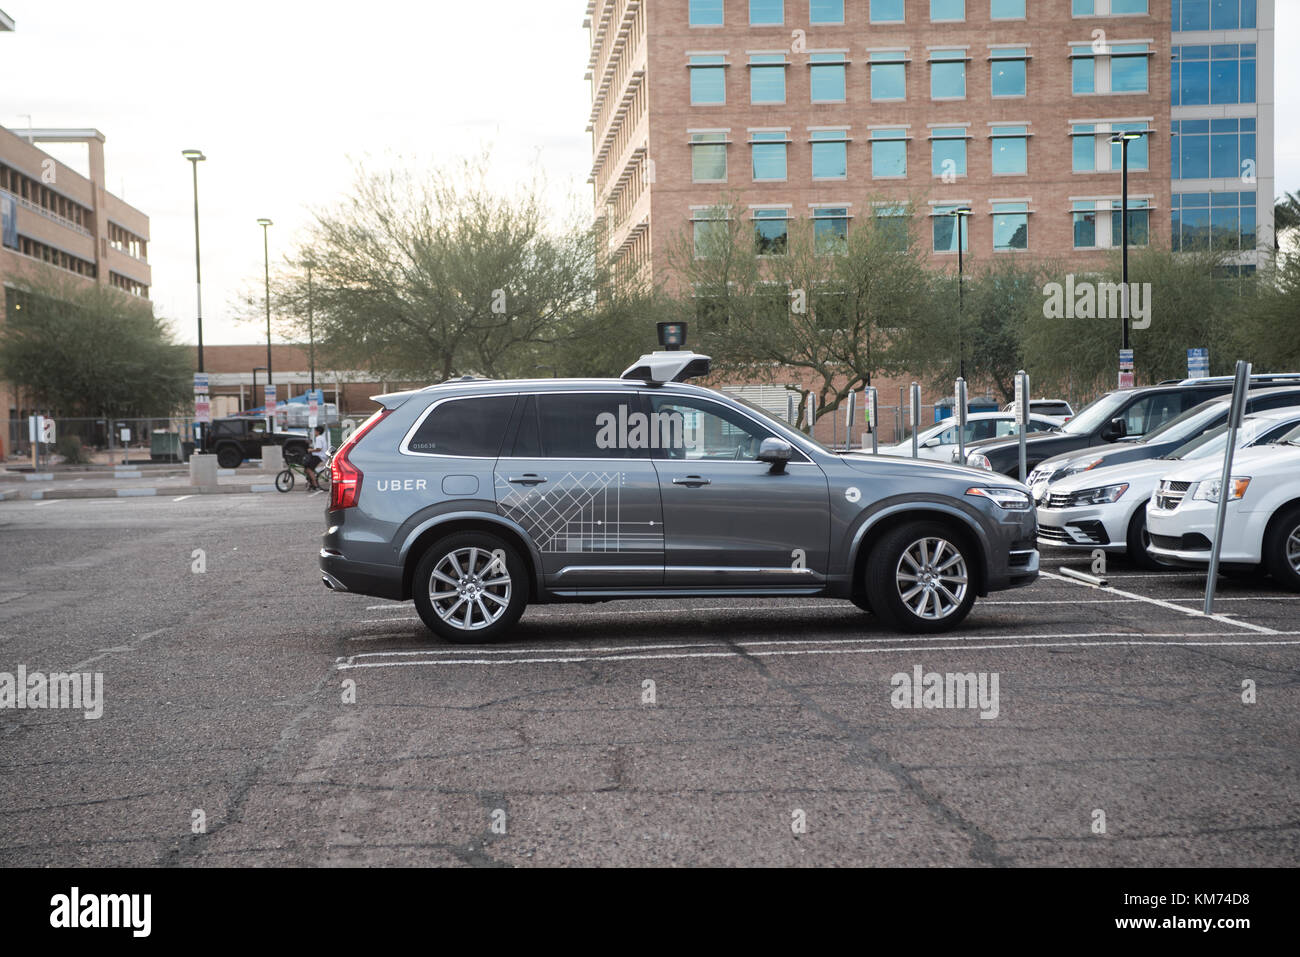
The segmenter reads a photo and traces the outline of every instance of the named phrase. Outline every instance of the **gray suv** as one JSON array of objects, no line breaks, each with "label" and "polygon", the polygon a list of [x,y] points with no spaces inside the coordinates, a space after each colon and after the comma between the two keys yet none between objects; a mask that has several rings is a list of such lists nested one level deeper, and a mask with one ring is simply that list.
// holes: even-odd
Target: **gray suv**
[{"label": "gray suv", "polygon": [[641,357],[620,379],[456,380],[415,391],[376,397],[382,407],[335,453],[320,567],[328,588],[414,603],[428,628],[452,642],[488,642],[507,634],[530,602],[590,602],[616,599],[793,596],[849,599],[897,630],[938,633],[962,622],[978,595],[1031,583],[1038,575],[1035,513],[1026,487],[1002,476],[959,466],[832,451],[747,402],[681,380],[708,371],[708,358],[687,352],[660,352]]}]

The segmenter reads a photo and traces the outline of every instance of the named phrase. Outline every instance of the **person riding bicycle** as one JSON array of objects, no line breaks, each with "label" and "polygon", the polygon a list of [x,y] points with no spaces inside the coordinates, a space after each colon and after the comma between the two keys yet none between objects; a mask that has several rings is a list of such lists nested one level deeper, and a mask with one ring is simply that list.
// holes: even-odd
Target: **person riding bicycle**
[{"label": "person riding bicycle", "polygon": [[316,480],[316,468],[328,459],[332,450],[328,432],[324,426],[317,425],[314,429],[315,433],[310,451],[304,460],[305,472],[309,490],[321,490]]}]

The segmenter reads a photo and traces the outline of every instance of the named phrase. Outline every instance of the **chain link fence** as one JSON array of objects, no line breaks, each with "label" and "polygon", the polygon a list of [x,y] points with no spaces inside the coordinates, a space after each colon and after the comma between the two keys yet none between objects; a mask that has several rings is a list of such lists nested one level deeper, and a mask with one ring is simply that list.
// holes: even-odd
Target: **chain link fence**
[{"label": "chain link fence", "polygon": [[[197,428],[191,417],[176,417],[115,419],[67,417],[54,419],[54,442],[40,442],[40,457],[43,464],[108,464],[183,463],[194,449]],[[5,462],[32,462],[32,447],[29,418],[8,419],[0,441],[0,451]]]}]

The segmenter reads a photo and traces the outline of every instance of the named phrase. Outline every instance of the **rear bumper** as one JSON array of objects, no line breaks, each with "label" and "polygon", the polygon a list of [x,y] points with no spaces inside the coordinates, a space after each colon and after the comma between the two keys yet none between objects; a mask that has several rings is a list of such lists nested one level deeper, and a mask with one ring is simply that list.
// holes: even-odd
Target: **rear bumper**
[{"label": "rear bumper", "polygon": [[382,565],[350,561],[331,549],[321,548],[319,562],[322,584],[330,590],[356,593],[394,600],[403,600],[402,576],[399,568],[389,565]]}]

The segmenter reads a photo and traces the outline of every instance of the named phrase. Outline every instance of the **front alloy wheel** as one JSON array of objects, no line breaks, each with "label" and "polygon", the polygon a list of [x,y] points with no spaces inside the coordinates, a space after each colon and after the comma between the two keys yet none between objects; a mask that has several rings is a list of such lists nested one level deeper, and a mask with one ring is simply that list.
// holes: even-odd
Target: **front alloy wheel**
[{"label": "front alloy wheel", "polygon": [[1300,507],[1293,507],[1274,518],[1265,536],[1264,547],[1265,564],[1271,576],[1280,584],[1293,591],[1300,591]]},{"label": "front alloy wheel", "polygon": [[433,545],[422,557],[416,571],[414,599],[422,620],[431,630],[450,641],[458,643],[491,642],[508,631],[521,615],[525,604],[528,586],[522,562],[505,542],[485,533],[464,533],[451,536]]},{"label": "front alloy wheel", "polygon": [[872,607],[887,625],[908,632],[938,632],[953,628],[966,617],[974,603],[971,548],[963,536],[937,522],[912,522],[891,530],[878,541],[869,556],[866,573],[866,593]]}]

